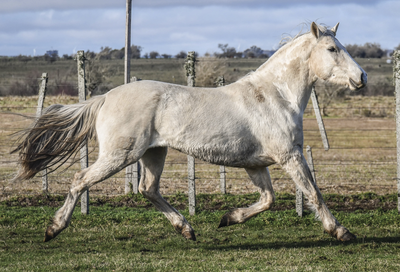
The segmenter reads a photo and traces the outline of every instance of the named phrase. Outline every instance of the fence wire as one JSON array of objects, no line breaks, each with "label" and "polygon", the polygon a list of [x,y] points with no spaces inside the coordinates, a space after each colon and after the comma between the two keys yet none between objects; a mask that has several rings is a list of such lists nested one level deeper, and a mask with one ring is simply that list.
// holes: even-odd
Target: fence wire
[{"label": "fence wire", "polygon": [[[316,121],[311,115],[304,120],[304,145],[310,145],[313,150],[313,159],[317,183],[323,193],[342,193],[349,194],[370,191],[380,194],[396,193],[396,145],[395,122],[393,117],[379,118],[369,118],[360,116],[353,118],[328,118],[324,120],[331,148],[327,152],[323,148]],[[21,194],[41,194],[41,179],[39,175],[30,180],[21,182],[11,182],[12,178],[18,168],[18,154],[9,154],[13,147],[14,140],[10,135],[29,126],[33,119],[17,114],[21,114],[34,118],[37,106],[11,106],[0,106],[0,182],[0,198]],[[188,189],[187,180],[187,160],[185,155],[173,150],[169,150],[161,180],[161,194],[173,194],[177,192],[187,193]],[[196,193],[216,193],[220,191],[219,184],[220,173],[218,166],[196,160]],[[247,193],[257,191],[243,169],[226,167],[226,192],[236,194]],[[67,194],[74,173],[80,169],[80,163],[76,163],[66,170],[58,170],[48,176],[49,188],[50,193]],[[125,170],[91,188],[91,194],[98,195],[116,195],[124,193],[125,175]],[[286,173],[276,164],[269,167],[272,181],[275,191],[295,193],[294,183]],[[88,157],[91,165],[96,159],[98,150],[94,141],[88,146],[94,150]],[[348,110],[348,107],[327,108],[327,110]],[[362,108],[358,106],[350,109],[373,109],[367,106]],[[394,112],[393,108],[386,107],[385,110]],[[306,111],[312,113],[313,109],[309,106]]]}]

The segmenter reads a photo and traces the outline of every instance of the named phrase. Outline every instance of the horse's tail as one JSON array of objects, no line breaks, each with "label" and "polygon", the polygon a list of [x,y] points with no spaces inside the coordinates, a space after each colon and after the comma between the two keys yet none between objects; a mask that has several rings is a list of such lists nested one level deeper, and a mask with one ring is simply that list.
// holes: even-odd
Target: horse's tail
[{"label": "horse's tail", "polygon": [[78,150],[86,144],[94,135],[96,118],[105,100],[105,96],[96,96],[89,100],[81,103],[70,105],[53,105],[47,108],[44,113],[36,121],[31,128],[22,131],[17,148],[12,151],[12,153],[19,152],[19,160],[20,168],[14,180],[30,179],[36,175],[36,173],[53,166],[58,163],[63,164]]}]

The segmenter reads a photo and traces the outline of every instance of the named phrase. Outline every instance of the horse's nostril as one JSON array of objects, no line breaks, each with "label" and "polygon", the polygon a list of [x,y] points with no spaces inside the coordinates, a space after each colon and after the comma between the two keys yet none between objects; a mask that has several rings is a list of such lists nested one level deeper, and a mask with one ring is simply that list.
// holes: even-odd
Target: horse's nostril
[{"label": "horse's nostril", "polygon": [[361,84],[366,84],[367,78],[367,73],[362,73],[361,76]]}]

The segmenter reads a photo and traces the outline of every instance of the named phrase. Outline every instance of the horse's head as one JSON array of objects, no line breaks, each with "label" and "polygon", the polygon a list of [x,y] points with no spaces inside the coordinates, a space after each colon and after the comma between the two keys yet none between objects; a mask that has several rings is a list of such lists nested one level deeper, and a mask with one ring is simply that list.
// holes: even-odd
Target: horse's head
[{"label": "horse's head", "polygon": [[367,82],[367,74],[354,60],[349,54],[345,48],[335,37],[339,23],[330,30],[326,29],[321,30],[319,26],[313,22],[311,25],[311,32],[317,41],[317,42],[312,51],[310,57],[310,67],[317,77],[325,82],[348,87],[352,90],[356,90],[365,86]]}]

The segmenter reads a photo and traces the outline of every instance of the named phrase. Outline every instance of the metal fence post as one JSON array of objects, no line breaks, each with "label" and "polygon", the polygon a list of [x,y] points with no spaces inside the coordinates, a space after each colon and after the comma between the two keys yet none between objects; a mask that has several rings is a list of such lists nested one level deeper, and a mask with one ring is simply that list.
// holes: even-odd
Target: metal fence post
[{"label": "metal fence post", "polygon": [[322,139],[323,145],[325,150],[329,150],[329,144],[325,128],[321,114],[319,105],[314,85],[312,88],[311,97],[312,102],[318,125]]},{"label": "metal fence post", "polygon": [[[226,169],[224,165],[222,165],[219,167],[220,179],[220,190],[222,194],[226,194]],[[225,80],[223,76],[221,76],[217,78],[216,83],[217,86],[220,87],[224,86],[225,82]]]},{"label": "metal fence post", "polygon": [[[195,182],[195,158],[191,156],[188,156],[188,187],[189,209],[189,214],[194,216],[195,212],[196,201]],[[188,86],[193,87],[195,86],[195,53],[193,50],[192,52],[188,52],[187,58],[184,67],[186,71],[187,81]]]},{"label": "metal fence post", "polygon": [[394,64],[393,69],[393,75],[395,88],[396,104],[396,125],[397,147],[397,182],[398,204],[398,211],[400,214],[400,50],[395,50],[393,54],[393,60]]},{"label": "metal fence post", "polygon": [[[85,62],[84,51],[78,51],[77,54],[77,60],[78,80],[78,84],[79,102],[85,101],[86,99],[85,68]],[[86,190],[81,196],[81,210],[82,214],[89,214],[89,190]],[[87,143],[81,148],[80,153],[80,159],[81,169],[84,169],[88,167],[88,150]]]},{"label": "metal fence post", "polygon": [[[38,101],[38,105],[36,113],[36,118],[38,119],[42,114],[43,106],[46,94],[47,89],[48,75],[47,73],[43,73],[41,79],[41,86],[39,92]],[[48,184],[47,169],[46,169],[42,171],[42,191],[44,192],[48,192]]]}]

